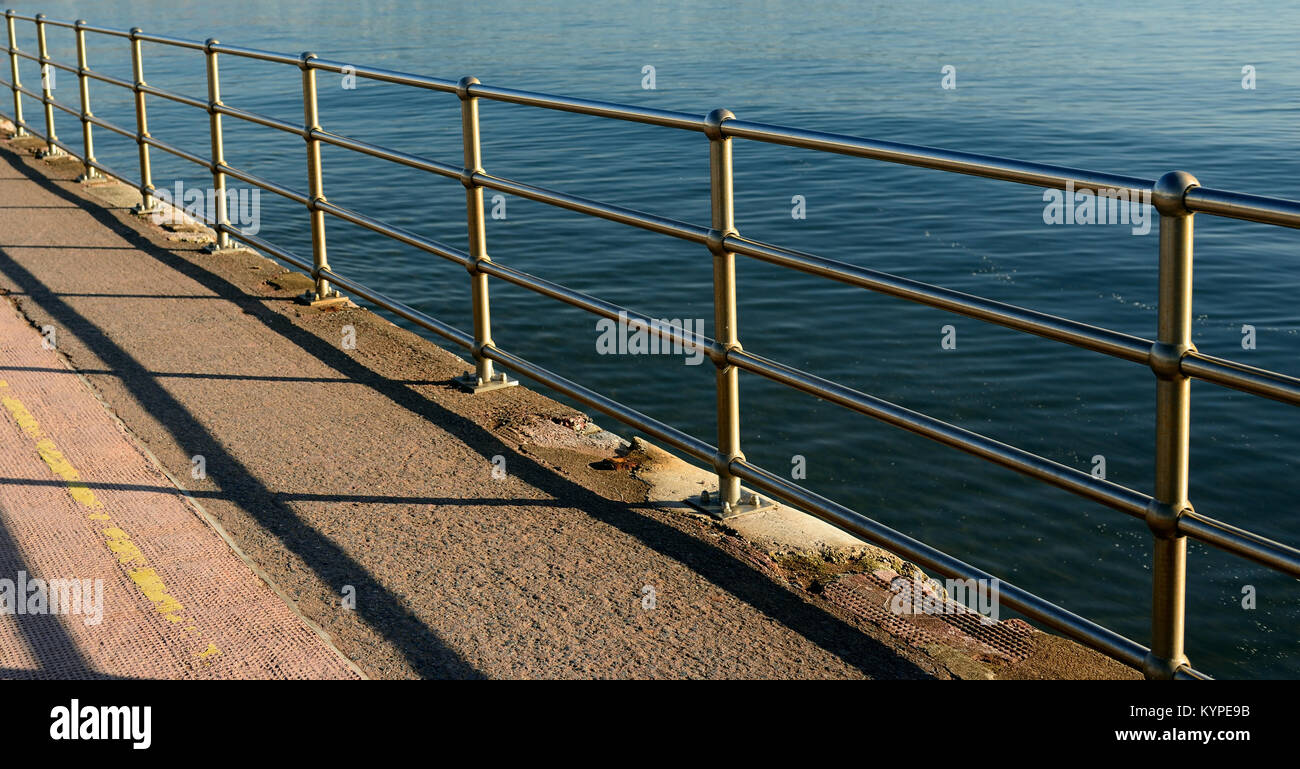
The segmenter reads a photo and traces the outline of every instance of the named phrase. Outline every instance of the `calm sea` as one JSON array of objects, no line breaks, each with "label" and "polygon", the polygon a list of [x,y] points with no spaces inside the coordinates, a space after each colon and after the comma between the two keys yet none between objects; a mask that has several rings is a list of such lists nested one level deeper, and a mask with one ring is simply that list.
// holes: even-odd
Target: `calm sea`
[{"label": "calm sea", "polygon": [[[1300,199],[1296,146],[1300,67],[1295,54],[1300,5],[1254,2],[1053,3],[689,2],[357,2],[50,0],[21,12],[284,51],[435,75],[701,113],[724,106],[744,118],[1155,178],[1169,169],[1186,169],[1210,186]],[[1139,366],[740,258],[740,334],[745,348],[1091,472],[1103,456],[1108,479],[1149,492],[1152,480],[1154,379]],[[1128,226],[1046,226],[1039,189],[736,141],[737,226],[748,236],[1147,337],[1155,331],[1156,234],[1134,235]],[[1149,534],[1143,523],[809,397],[743,376],[744,449],[749,458],[779,473],[804,456],[809,487],[1143,642],[1149,641]],[[484,167],[496,174],[707,225],[708,142],[696,134],[487,102],[482,105]],[[711,256],[703,248],[513,198],[487,235],[493,259],[659,317],[710,319]],[[1295,231],[1199,216],[1194,341],[1202,350],[1286,372],[1300,372],[1300,255]],[[1300,414],[1289,407],[1198,383],[1193,388],[1192,499],[1201,512],[1287,542],[1300,542],[1294,451],[1300,444]],[[497,344],[713,442],[712,366],[685,366],[679,357],[597,355],[595,318],[512,287],[496,285],[492,310]],[[1300,594],[1294,581],[1193,543],[1189,557],[1187,653],[1200,670],[1227,677],[1300,675]],[[321,122],[329,130],[459,164],[458,101],[453,97],[362,81],[354,91],[321,74]],[[326,146],[325,187],[330,200],[464,248],[461,185]],[[469,328],[468,282],[462,268],[331,220],[328,251],[334,268],[463,328]],[[301,121],[300,77],[294,67],[222,58],[224,101],[291,121]],[[227,162],[297,189],[305,189],[302,140],[227,118]],[[145,44],[147,81],[202,98],[202,54]],[[207,153],[206,115],[152,98],[149,123],[157,138]],[[302,254],[311,254],[303,210],[263,193],[260,235]],[[130,78],[128,42],[90,36],[89,62],[108,74]],[[103,118],[133,127],[129,93],[96,83],[92,107]],[[102,129],[96,133],[99,159],[134,175],[135,145]],[[193,167],[155,150],[154,180],[208,186]],[[72,60],[72,34],[51,29],[52,55]],[[59,72],[55,97],[75,105],[75,78]],[[1256,327],[1257,349],[1242,350],[1242,325]],[[62,138],[79,141],[76,124],[60,113]],[[952,324],[957,348],[941,349],[941,328]],[[941,88],[942,69],[956,69],[956,89]],[[1255,89],[1242,88],[1244,66],[1255,67]],[[792,217],[793,197],[806,200],[806,218]],[[20,45],[35,48],[30,24],[22,24]],[[645,66],[654,67],[656,89],[643,89]]]}]

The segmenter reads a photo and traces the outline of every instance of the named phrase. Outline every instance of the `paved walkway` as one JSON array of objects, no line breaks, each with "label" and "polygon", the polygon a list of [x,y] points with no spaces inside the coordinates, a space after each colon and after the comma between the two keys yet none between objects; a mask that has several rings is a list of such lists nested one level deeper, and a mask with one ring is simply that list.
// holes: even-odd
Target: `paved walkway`
[{"label": "paved walkway", "polygon": [[[299,307],[272,264],[253,254],[206,255],[120,208],[86,204],[92,191],[72,181],[78,169],[40,162],[0,142],[0,284],[32,324],[53,327],[59,353],[40,349],[36,329],[19,325],[10,306],[1,306],[4,392],[16,405],[0,416],[0,575],[103,576],[111,617],[94,633],[75,622],[0,617],[1,675],[345,675],[349,672],[234,558],[94,401],[82,377],[267,577],[367,675],[381,677],[926,677],[935,669],[882,634],[873,635],[774,581],[715,529],[647,506],[643,485],[623,472],[593,470],[590,455],[527,446],[509,428],[530,416],[573,413],[524,387],[471,397],[450,384],[466,362],[362,309],[327,312]],[[48,438],[68,461],[66,467],[39,447]],[[340,345],[345,324],[355,331],[355,350]],[[504,457],[507,475],[494,479],[492,457]],[[463,269],[448,271],[452,285],[465,286]],[[655,591],[653,609],[643,603],[646,585]],[[191,475],[200,456],[205,476]]]},{"label": "paved walkway", "polygon": [[138,447],[80,379],[72,375],[45,335],[22,319],[6,300],[0,302],[0,502],[0,674],[9,678],[163,677],[168,678],[355,678],[352,666],[299,618],[233,551]]}]

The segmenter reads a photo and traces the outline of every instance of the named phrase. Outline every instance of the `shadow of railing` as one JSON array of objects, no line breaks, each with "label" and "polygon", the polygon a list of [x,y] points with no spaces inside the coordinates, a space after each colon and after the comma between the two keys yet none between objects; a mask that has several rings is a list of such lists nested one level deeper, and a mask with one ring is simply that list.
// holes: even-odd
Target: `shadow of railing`
[{"label": "shadow of railing", "polygon": [[[364,386],[401,408],[439,426],[481,457],[505,456],[513,476],[536,490],[623,532],[647,547],[688,567],[706,580],[870,676],[921,678],[931,675],[848,622],[801,598],[743,561],[624,502],[609,499],[583,487],[505,443],[484,427],[411,389],[406,382],[386,378],[271,308],[264,297],[254,296],[194,262],[158,246],[108,211],[85,203],[73,193],[16,159],[12,152],[0,151],[12,166],[47,191],[73,203],[139,251],[242,309],[244,313],[340,374],[345,381]],[[418,676],[432,678],[466,678],[483,676],[339,544],[309,526],[289,503],[305,498],[271,490],[253,469],[241,464],[148,369],[11,255],[0,242],[0,269],[25,295],[91,351],[165,430],[188,451],[224,468],[223,498],[239,507],[308,566],[337,596],[349,585],[369,600],[357,603],[356,615],[397,649]],[[409,504],[480,504],[477,499],[432,497]],[[322,496],[321,501],[345,501],[344,497]]]}]

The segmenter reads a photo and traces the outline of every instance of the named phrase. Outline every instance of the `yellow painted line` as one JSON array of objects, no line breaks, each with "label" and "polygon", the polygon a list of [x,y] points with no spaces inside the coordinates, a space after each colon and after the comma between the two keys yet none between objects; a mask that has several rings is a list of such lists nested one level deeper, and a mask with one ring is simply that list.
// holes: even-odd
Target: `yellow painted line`
[{"label": "yellow painted line", "polygon": [[[143,567],[129,570],[128,575],[146,597],[154,603],[157,610],[170,621],[176,623],[183,622],[184,618],[179,613],[184,607],[170,595],[161,579],[152,568]],[[132,544],[131,547],[138,553],[138,549]]]},{"label": "yellow painted line", "polygon": [[[62,479],[70,496],[83,507],[91,511],[87,517],[92,520],[102,522],[111,521],[110,516],[103,512],[103,505],[81,478],[80,474],[57,447],[53,441],[43,433],[37,420],[20,400],[6,394],[0,396],[0,402],[15,420],[24,433],[34,440],[37,453],[55,475]],[[143,596],[153,603],[155,610],[171,623],[188,622],[182,614],[184,606],[170,594],[164,583],[154,569],[149,567],[144,554],[123,529],[115,526],[101,529],[106,544],[126,571],[127,575]],[[194,656],[206,661],[220,654],[220,650],[210,642],[206,648]],[[0,391],[8,392],[9,384],[0,379]],[[187,631],[195,631],[195,625],[188,625]]]},{"label": "yellow painted line", "polygon": [[130,538],[124,530],[114,527],[102,530],[110,550],[117,555],[119,563],[128,566],[144,567],[147,563],[143,554]]}]

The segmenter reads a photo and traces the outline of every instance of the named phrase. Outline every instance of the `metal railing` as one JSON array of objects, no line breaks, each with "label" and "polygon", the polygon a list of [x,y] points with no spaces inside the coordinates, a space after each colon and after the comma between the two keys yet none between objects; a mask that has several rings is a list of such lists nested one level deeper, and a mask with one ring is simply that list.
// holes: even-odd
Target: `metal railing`
[{"label": "metal railing", "polygon": [[[311,299],[329,302],[339,287],[469,350],[477,368],[466,385],[475,393],[512,383],[493,369],[494,362],[523,374],[712,466],[719,479],[718,501],[724,515],[761,501],[740,489],[741,482],[949,578],[991,580],[990,574],[750,463],[740,449],[738,376],[741,369],[998,464],[1145,521],[1154,538],[1150,649],[1010,583],[1000,582],[999,601],[1010,609],[1157,678],[1207,678],[1189,665],[1183,649],[1187,537],[1300,578],[1300,550],[1196,512],[1188,500],[1189,382],[1194,378],[1297,406],[1300,402],[1300,379],[1201,353],[1191,342],[1193,216],[1199,213],[1300,229],[1300,202],[1206,188],[1185,172],[1168,172],[1157,181],[746,121],[721,108],[705,116],[484,85],[471,76],[455,81],[322,59],[311,53],[296,56],[223,44],[214,39],[200,42],[6,12],[9,56],[14,125],[44,140],[48,154],[67,153],[83,162],[86,179],[105,173],[138,187],[144,212],[156,205],[149,149],[159,149],[210,170],[216,192],[215,217],[199,216],[217,232],[217,251],[240,241],[307,272],[316,282]],[[739,138],[1050,188],[1148,195],[1159,215],[1159,299],[1155,341],[746,238],[736,230],[733,212],[732,140]],[[1154,494],[1139,492],[742,349],[736,317],[735,258],[737,254],[1149,366],[1156,378],[1156,433]],[[479,98],[701,133],[709,145],[712,218],[706,227],[492,175],[480,164]],[[713,259],[714,339],[653,322],[650,317],[491,260],[486,247],[483,196],[487,188],[706,246]],[[707,354],[716,367],[717,447],[525,360],[493,344],[489,312],[489,276],[612,320],[638,322],[659,339]],[[326,131],[318,124],[316,71],[337,73],[455,95],[461,103],[463,163],[457,166]],[[320,152],[322,142],[459,181],[465,187],[469,251],[457,249],[328,201],[323,192]],[[464,332],[334,272],[328,265],[324,221],[328,214],[460,265],[470,273],[473,331]],[[230,106],[222,101],[218,65],[221,55],[292,65],[301,70],[304,117],[302,126]],[[225,163],[222,133],[223,115],[303,137],[306,144],[308,191],[292,190]],[[224,192],[228,176],[302,204],[308,211],[313,255],[309,260],[230,225]],[[206,60],[207,99],[198,99],[149,86],[143,76],[141,42],[201,51]],[[147,95],[203,109],[209,115],[211,153],[205,158],[153,137],[147,126]],[[134,80],[112,78],[87,67],[85,41],[87,32],[129,40]],[[39,94],[21,85],[19,58],[78,75],[80,110],[55,102],[46,81]],[[90,111],[91,80],[132,90],[137,123],[134,131],[102,120]],[[110,130],[138,143],[139,177],[135,180],[100,163],[94,156],[93,128]],[[76,35],[78,65],[74,68],[48,58],[46,28],[70,28]],[[79,154],[55,135],[55,108],[81,120],[84,150]],[[15,20],[34,22],[39,52],[34,56],[16,46]],[[23,119],[23,95],[44,105],[43,133]]]}]

